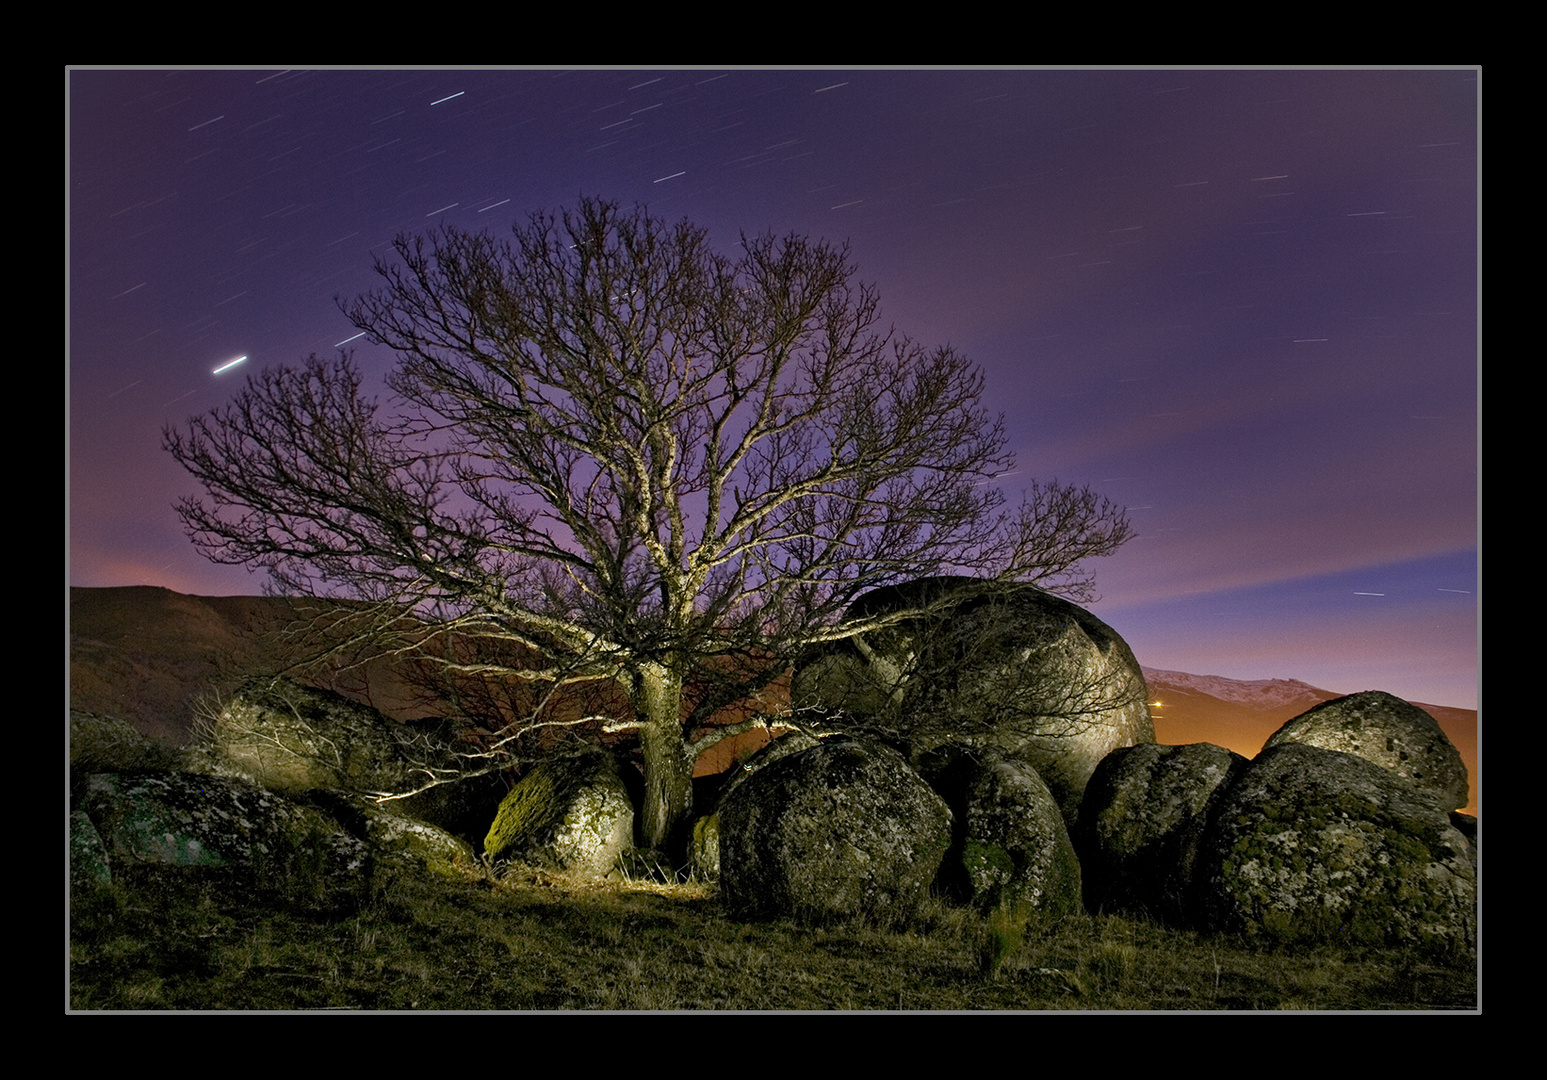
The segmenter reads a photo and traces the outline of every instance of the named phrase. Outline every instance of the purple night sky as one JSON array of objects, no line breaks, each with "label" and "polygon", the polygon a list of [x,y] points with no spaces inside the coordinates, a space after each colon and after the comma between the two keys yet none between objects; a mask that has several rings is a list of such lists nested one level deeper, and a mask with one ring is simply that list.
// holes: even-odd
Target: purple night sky
[{"label": "purple night sky", "polygon": [[[1145,666],[1245,679],[1296,678],[1338,693],[1377,688],[1433,704],[1476,708],[1479,676],[1479,73],[1476,69],[1343,71],[1091,70],[292,70],[68,71],[68,583],[79,586],[158,585],[197,595],[258,594],[262,578],[205,562],[184,537],[171,503],[197,487],[160,448],[161,428],[223,404],[253,371],[332,352],[356,333],[333,303],[374,286],[372,260],[397,234],[445,223],[492,230],[594,194],[705,226],[725,250],[744,232],[803,232],[849,242],[862,278],[878,285],[886,320],[925,344],[951,343],[986,369],[989,405],[1004,412],[1023,475],[1087,484],[1127,507],[1141,537],[1096,566],[1100,599],[1091,609],[1124,636]],[[391,353],[352,341],[367,372],[385,373]]]}]

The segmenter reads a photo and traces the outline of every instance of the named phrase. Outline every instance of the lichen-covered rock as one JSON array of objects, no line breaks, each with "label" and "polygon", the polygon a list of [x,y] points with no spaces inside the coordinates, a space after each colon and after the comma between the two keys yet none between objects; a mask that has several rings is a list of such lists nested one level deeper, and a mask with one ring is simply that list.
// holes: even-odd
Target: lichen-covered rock
[{"label": "lichen-covered rock", "polygon": [[109,885],[112,881],[111,867],[101,838],[89,817],[82,809],[71,813],[69,839],[69,875],[72,888],[79,890],[87,890]]},{"label": "lichen-covered rock", "polygon": [[244,776],[274,791],[293,793],[318,788],[365,792],[387,790],[406,779],[403,749],[384,716],[330,691],[308,687],[287,678],[254,678],[247,679],[217,708],[208,734],[224,765],[223,774]]},{"label": "lichen-covered rock", "polygon": [[955,837],[940,875],[941,886],[987,912],[1003,903],[1061,915],[1081,909],[1081,868],[1059,806],[1033,767],[993,747],[975,754],[952,748],[930,755],[920,767],[931,787],[943,797],[953,811]]},{"label": "lichen-covered rock", "polygon": [[1249,763],[1243,756],[1213,744],[1201,743],[1180,746],[1144,745],[1116,750],[1100,763],[1087,786],[1075,838],[1083,869],[1086,904],[1091,910],[1134,910],[1185,926],[1195,922],[1192,895],[1193,869],[1212,805]]},{"label": "lichen-covered rock", "polygon": [[442,875],[455,876],[474,869],[478,864],[471,844],[435,825],[394,812],[395,802],[382,803],[345,793],[314,789],[303,797],[307,803],[320,809],[336,820],[353,836],[362,841],[380,858],[414,865]]},{"label": "lichen-covered rock", "polygon": [[688,859],[689,874],[695,880],[707,882],[717,881],[720,875],[719,824],[718,812],[698,817],[693,825],[689,842]]},{"label": "lichen-covered rock", "polygon": [[954,602],[950,597],[982,585],[971,578],[937,577],[870,591],[853,604],[846,618],[855,619],[926,606],[931,612],[838,644],[802,664],[792,680],[792,704],[797,708],[818,708],[858,717],[876,731],[894,730],[915,755],[946,741],[975,746],[997,745],[1029,761],[1056,798],[1068,824],[1075,821],[1086,782],[1102,758],[1117,748],[1155,742],[1144,678],[1130,648],[1112,628],[1081,607],[1031,585],[1012,585]]},{"label": "lichen-covered rock", "polygon": [[457,779],[460,767],[452,745],[428,724],[398,724],[374,710],[330,691],[308,687],[286,677],[250,678],[216,708],[209,724],[204,768],[216,775],[245,777],[277,792],[294,793],[320,788],[362,794],[414,792],[434,777],[454,782],[438,784],[395,803],[398,812],[450,829],[467,827],[471,803],[484,802],[484,815],[493,809],[485,794],[490,784],[487,778]]},{"label": "lichen-covered rock", "polygon": [[1356,755],[1396,773],[1431,793],[1449,811],[1466,806],[1469,792],[1467,771],[1458,751],[1429,712],[1382,691],[1367,691],[1327,701],[1288,721],[1265,742],[1264,749],[1293,742]]},{"label": "lichen-covered rock", "polygon": [[540,763],[523,776],[503,800],[483,844],[485,858],[496,861],[517,862],[586,874],[605,875],[613,870],[620,856],[633,845],[634,808],[627,788],[612,756],[601,751],[570,758],[558,758]]},{"label": "lichen-covered rock", "polygon": [[157,863],[185,866],[240,866],[260,868],[303,857],[317,861],[319,872],[345,876],[360,872],[368,863],[368,849],[328,815],[242,779],[168,772],[127,774],[94,774],[86,778],[79,805],[95,826],[111,864]]},{"label": "lichen-covered rock", "polygon": [[907,916],[925,896],[951,840],[951,811],[896,751],[852,738],[832,738],[754,771],[722,800],[719,810],[720,890],[727,909],[736,919],[789,915],[813,923],[858,917],[883,921]]},{"label": "lichen-covered rock", "polygon": [[1203,840],[1194,876],[1208,927],[1278,942],[1353,942],[1372,945],[1418,946],[1446,956],[1459,956],[1476,943],[1476,878],[1465,838],[1451,825],[1447,812],[1407,780],[1358,756],[1289,742],[1261,753],[1222,797]]}]

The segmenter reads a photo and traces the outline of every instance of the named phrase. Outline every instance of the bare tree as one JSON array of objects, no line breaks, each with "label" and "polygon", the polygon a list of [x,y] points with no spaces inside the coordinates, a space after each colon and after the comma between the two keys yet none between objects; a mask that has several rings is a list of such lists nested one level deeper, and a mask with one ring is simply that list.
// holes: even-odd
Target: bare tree
[{"label": "bare tree", "polygon": [[[1013,468],[1001,420],[982,408],[983,375],[951,347],[926,348],[880,325],[875,291],[858,282],[847,248],[801,237],[743,236],[735,259],[711,249],[704,229],[589,199],[573,211],[535,216],[505,239],[448,228],[395,241],[395,260],[377,262],[381,287],[341,306],[354,325],[398,354],[386,407],[363,395],[360,369],[347,357],[259,373],[232,403],[165,435],[166,448],[202,483],[207,496],[178,504],[190,537],[211,560],[265,567],[279,592],[361,600],[355,640],[431,659],[450,677],[491,679],[532,689],[511,722],[563,723],[550,707],[567,688],[608,688],[607,728],[638,732],[646,777],[643,835],[657,846],[690,810],[693,760],[718,733],[702,727],[716,710],[773,682],[801,650],[893,624],[907,612],[842,621],[851,600],[869,588],[942,572],[1039,583],[1079,595],[1090,583],[1084,560],[1112,552],[1131,535],[1122,511],[1082,488],[1035,486],[1019,510],[1008,510],[995,478]],[[477,646],[426,649],[454,638]]]}]

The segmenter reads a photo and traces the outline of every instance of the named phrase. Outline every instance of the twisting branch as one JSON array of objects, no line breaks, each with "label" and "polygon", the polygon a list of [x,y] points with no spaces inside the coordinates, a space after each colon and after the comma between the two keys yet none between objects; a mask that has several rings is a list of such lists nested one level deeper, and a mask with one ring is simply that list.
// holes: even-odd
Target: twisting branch
[{"label": "twisting branch", "polygon": [[[500,753],[519,744],[519,733],[585,729],[573,715],[606,717],[601,728],[638,730],[648,786],[646,834],[658,844],[690,809],[693,740],[716,710],[770,684],[806,648],[884,630],[887,617],[846,618],[855,599],[874,588],[936,574],[968,574],[986,582],[1034,581],[1077,594],[1091,586],[1085,563],[1114,550],[1132,534],[1122,511],[1084,489],[1043,483],[1015,510],[994,481],[1014,470],[1002,419],[983,407],[983,373],[952,347],[926,347],[884,327],[875,290],[858,280],[848,247],[799,236],[742,236],[734,256],[713,250],[705,230],[590,198],[568,212],[535,215],[504,238],[447,228],[399,239],[376,266],[380,287],[339,305],[355,326],[396,354],[385,404],[365,395],[363,374],[349,357],[260,372],[231,404],[165,433],[165,446],[205,490],[177,506],[192,540],[211,560],[263,567],[281,593],[357,603],[334,656],[417,657],[451,702],[484,708]],[[596,699],[596,708],[559,707],[576,690]]]}]

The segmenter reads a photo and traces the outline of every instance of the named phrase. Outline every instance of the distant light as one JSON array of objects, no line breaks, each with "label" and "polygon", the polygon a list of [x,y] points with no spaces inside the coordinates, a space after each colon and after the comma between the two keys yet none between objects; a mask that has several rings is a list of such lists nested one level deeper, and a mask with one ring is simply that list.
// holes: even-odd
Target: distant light
[{"label": "distant light", "polygon": [[212,373],[218,374],[246,360],[248,357],[243,355],[216,368]]},{"label": "distant light", "polygon": [[1367,592],[1355,591],[1353,595],[1374,596],[1384,596],[1387,594],[1374,592]]}]

